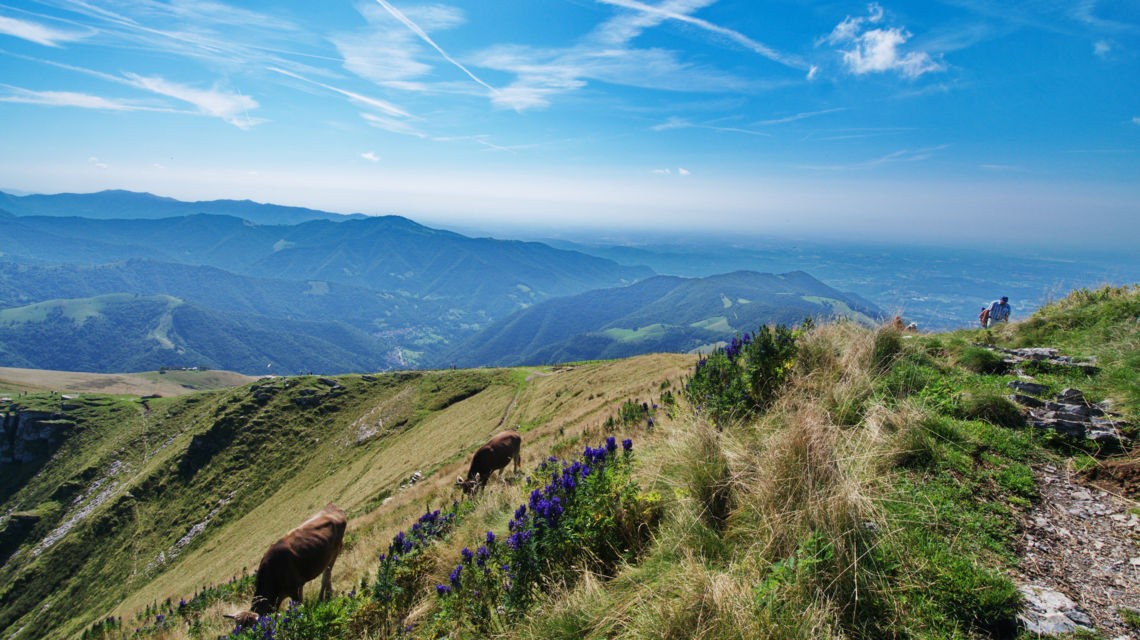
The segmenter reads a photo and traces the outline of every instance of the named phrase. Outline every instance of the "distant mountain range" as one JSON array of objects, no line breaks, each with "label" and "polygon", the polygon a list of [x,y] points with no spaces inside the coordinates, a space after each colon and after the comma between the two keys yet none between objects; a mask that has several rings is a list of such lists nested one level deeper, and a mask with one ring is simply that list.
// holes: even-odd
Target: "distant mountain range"
[{"label": "distant mountain range", "polygon": [[197,366],[257,373],[341,372],[463,365],[512,364],[615,356],[654,351],[685,351],[767,322],[793,322],[808,316],[846,315],[863,319],[882,315],[871,303],[833,290],[802,272],[782,275],[736,274],[701,279],[661,278],[650,269],[539,243],[476,238],[427,227],[400,216],[347,216],[306,209],[237,201],[185,202],[145,194],[113,191],[84,195],[16,196],[0,193],[0,365],[110,372],[174,366]]},{"label": "distant mountain range", "polygon": [[805,273],[765,274],[743,271],[704,278],[654,277],[626,287],[597,290],[546,301],[506,317],[464,342],[450,355],[459,366],[529,364],[615,358],[653,352],[687,352],[711,346],[770,323],[795,324],[809,318],[815,320],[845,317],[868,323],[882,320],[882,312],[873,304],[856,296],[836,291]]},{"label": "distant mountain range", "polygon": [[259,203],[248,200],[225,200],[186,202],[151,194],[119,190],[108,190],[89,194],[73,194],[67,193],[46,195],[36,194],[20,196],[0,192],[0,208],[18,216],[60,216],[102,219],[156,219],[203,214],[233,216],[259,224],[290,225],[312,220],[341,220],[367,217],[362,214],[345,215],[304,208]]}]

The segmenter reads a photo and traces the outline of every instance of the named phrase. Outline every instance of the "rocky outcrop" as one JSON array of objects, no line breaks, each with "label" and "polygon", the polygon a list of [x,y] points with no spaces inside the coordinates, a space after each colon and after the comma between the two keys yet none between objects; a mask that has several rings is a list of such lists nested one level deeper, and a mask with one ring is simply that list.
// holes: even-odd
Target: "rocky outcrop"
[{"label": "rocky outcrop", "polygon": [[16,404],[12,404],[0,410],[2,421],[3,433],[0,439],[0,466],[26,463],[48,458],[71,433],[76,428],[76,423],[61,413],[27,410]]},{"label": "rocky outcrop", "polygon": [[1011,368],[1026,368],[1047,369],[1051,368],[1074,369],[1082,372],[1086,375],[1094,375],[1099,372],[1095,357],[1083,358],[1076,358],[1061,354],[1058,349],[1045,347],[1033,348],[1007,349],[985,345],[980,345],[1003,355],[1004,362]]},{"label": "rocky outcrop", "polygon": [[1010,394],[1009,399],[1025,408],[1027,412],[1027,424],[1040,429],[1049,429],[1070,437],[1090,439],[1104,446],[1119,447],[1127,443],[1129,439],[1121,433],[1122,422],[1119,415],[1112,413],[1108,402],[1090,403],[1079,389],[1067,388],[1050,400],[1037,397],[1046,393],[1047,387],[1033,382],[1018,380],[1008,383],[1009,387],[1018,393]]}]

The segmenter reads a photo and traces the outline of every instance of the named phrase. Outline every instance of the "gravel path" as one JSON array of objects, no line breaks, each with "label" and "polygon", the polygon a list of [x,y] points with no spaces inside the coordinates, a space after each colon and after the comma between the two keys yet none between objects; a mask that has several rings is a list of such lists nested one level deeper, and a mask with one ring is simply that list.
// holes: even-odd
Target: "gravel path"
[{"label": "gravel path", "polygon": [[1023,558],[1017,578],[1029,603],[1022,621],[1030,629],[1046,635],[1092,627],[1106,638],[1140,638],[1140,629],[1129,625],[1120,614],[1124,608],[1140,613],[1140,513],[1137,502],[1105,489],[1084,483],[1084,478],[1065,469],[1044,465],[1035,470],[1041,500],[1025,522],[1022,540]]}]

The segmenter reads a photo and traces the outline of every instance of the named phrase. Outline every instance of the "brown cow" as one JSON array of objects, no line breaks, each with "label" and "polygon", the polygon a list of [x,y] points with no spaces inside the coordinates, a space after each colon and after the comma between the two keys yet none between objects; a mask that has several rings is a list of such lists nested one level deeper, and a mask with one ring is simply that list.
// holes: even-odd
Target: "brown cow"
[{"label": "brown cow", "polygon": [[323,574],[319,599],[324,599],[332,595],[331,575],[333,566],[342,547],[346,524],[346,514],[331,502],[319,512],[270,546],[262,558],[256,576],[251,610],[228,616],[244,627],[256,622],[257,618],[277,611],[282,601],[287,598],[302,602],[303,584]]},{"label": "brown cow", "polygon": [[515,474],[519,472],[521,461],[520,451],[521,445],[521,436],[517,431],[509,430],[497,434],[475,452],[465,480],[462,476],[457,478],[456,484],[463,488],[465,493],[470,494],[485,486],[493,472],[506,468],[513,459]]}]

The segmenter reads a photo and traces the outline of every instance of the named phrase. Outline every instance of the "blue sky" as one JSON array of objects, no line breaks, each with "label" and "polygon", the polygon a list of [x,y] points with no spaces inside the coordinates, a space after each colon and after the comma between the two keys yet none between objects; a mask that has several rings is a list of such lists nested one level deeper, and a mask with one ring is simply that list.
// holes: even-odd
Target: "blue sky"
[{"label": "blue sky", "polygon": [[690,230],[898,239],[933,244],[1015,242],[1132,246],[1140,237],[1140,6],[1136,0],[939,0],[878,2],[731,0],[492,0],[422,3],[401,0],[248,2],[125,0],[0,2],[0,189],[44,193],[129,189],[190,200],[237,198],[369,214],[400,213],[424,223],[496,231],[516,225],[555,228]]}]

